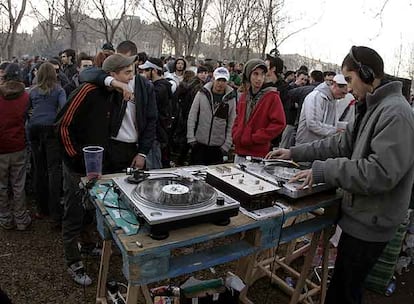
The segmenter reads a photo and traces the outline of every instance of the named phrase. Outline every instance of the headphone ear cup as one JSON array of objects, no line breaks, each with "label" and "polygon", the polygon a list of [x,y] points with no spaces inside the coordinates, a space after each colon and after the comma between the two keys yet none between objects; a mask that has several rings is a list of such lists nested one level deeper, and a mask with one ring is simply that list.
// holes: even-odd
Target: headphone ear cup
[{"label": "headphone ear cup", "polygon": [[359,71],[359,74],[362,81],[367,84],[372,84],[374,80],[374,74],[371,68],[365,65],[361,64]]}]

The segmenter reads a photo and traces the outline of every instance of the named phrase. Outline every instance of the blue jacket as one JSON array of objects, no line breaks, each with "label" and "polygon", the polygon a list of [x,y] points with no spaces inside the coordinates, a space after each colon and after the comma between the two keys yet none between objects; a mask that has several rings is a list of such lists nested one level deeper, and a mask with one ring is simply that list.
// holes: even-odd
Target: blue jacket
[{"label": "blue jacket", "polygon": [[29,96],[29,109],[32,109],[32,114],[29,121],[29,126],[39,125],[46,126],[51,126],[55,123],[56,116],[59,111],[66,103],[66,95],[64,90],[60,86],[56,86],[49,94],[44,94],[40,92],[39,88],[35,87],[30,91]]}]

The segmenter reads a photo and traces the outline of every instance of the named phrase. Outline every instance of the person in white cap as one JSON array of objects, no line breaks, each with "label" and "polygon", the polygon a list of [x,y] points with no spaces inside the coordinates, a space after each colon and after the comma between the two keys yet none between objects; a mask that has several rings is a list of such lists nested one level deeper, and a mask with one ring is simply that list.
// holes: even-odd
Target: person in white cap
[{"label": "person in white cap", "polygon": [[311,93],[307,95],[304,101],[300,115],[298,128],[296,138],[296,143],[299,144],[306,143],[321,139],[333,135],[343,130],[336,127],[336,114],[337,100],[344,98],[348,91],[346,80],[342,74],[337,74],[333,79],[333,83],[331,84],[324,82],[315,88]]},{"label": "person in white cap", "polygon": [[223,162],[223,158],[228,152],[232,144],[231,130],[236,116],[236,93],[228,84],[230,77],[229,71],[225,67],[220,67],[214,70],[213,76],[214,80],[208,83],[196,94],[190,110],[187,122],[187,142],[192,146],[191,159],[191,164],[201,164],[205,165],[218,164]]}]

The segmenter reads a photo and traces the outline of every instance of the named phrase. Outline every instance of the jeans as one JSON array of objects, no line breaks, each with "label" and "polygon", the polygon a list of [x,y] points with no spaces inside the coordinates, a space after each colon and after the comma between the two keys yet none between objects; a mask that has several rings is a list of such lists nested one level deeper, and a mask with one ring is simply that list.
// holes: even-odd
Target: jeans
[{"label": "jeans", "polygon": [[[0,222],[9,224],[13,223],[25,225],[29,224],[31,220],[28,212],[27,212],[25,192],[24,185],[25,187],[26,169],[26,149],[16,152],[4,154],[0,154]],[[8,192],[10,188],[11,193]]]},{"label": "jeans", "polygon": [[377,261],[387,243],[388,242],[368,242],[353,237],[348,234],[342,232],[338,247],[337,256],[334,272],[327,293],[325,304],[360,304],[362,301],[363,284],[370,271]]},{"label": "jeans", "polygon": [[64,192],[64,211],[62,225],[63,246],[66,264],[69,266],[72,264],[81,260],[81,256],[78,246],[78,241],[85,243],[92,243],[92,239],[90,235],[93,226],[94,210],[86,210],[83,203],[83,198],[84,192],[79,187],[82,175],[71,171],[64,163],[63,168],[64,184],[63,182]]},{"label": "jeans", "polygon": [[63,214],[63,208],[60,201],[62,190],[62,158],[60,145],[52,127],[50,126],[33,126],[30,130],[30,135],[34,169],[34,179],[37,207],[39,212],[46,214],[50,214],[52,219],[57,222],[60,222]]},{"label": "jeans", "polygon": [[209,165],[222,164],[223,162],[223,152],[222,152],[220,147],[218,146],[208,146],[203,144],[197,143],[192,147],[191,154],[191,165]]},{"label": "jeans", "polygon": [[146,167],[148,170],[155,169],[161,169],[162,167],[162,159],[160,143],[156,140],[155,140],[151,149],[147,155],[146,160]]}]

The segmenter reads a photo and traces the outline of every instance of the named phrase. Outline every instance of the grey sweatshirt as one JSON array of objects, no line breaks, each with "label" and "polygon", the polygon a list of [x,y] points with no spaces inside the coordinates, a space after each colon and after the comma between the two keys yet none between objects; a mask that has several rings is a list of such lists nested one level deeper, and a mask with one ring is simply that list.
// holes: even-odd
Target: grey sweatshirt
[{"label": "grey sweatshirt", "polygon": [[218,106],[214,107],[212,94],[211,90],[212,90],[213,83],[209,82],[196,94],[189,113],[187,124],[187,139],[188,143],[195,142],[195,141],[208,146],[220,146],[224,151],[228,151],[232,144],[232,137],[231,133],[236,114],[236,107],[234,90],[229,86],[226,87],[226,91],[221,103]]},{"label": "grey sweatshirt", "polygon": [[344,195],[341,208],[342,212],[338,224],[345,232],[358,239],[375,242],[385,242],[392,239],[398,226],[405,218],[409,203],[414,179],[414,114],[411,110],[408,103],[401,93],[402,84],[398,82],[390,82],[376,89],[373,94],[368,94],[366,99],[367,111],[361,122],[358,133],[353,143],[351,126],[349,124],[345,132],[321,140],[291,148],[292,158],[297,161],[308,161],[315,160],[312,167],[314,183],[325,182],[344,189]]},{"label": "grey sweatshirt", "polygon": [[330,87],[324,82],[319,85],[310,93],[306,96],[301,110],[296,138],[296,144],[306,143],[333,135],[337,132],[336,123],[336,101],[333,96]]}]

